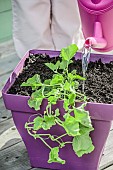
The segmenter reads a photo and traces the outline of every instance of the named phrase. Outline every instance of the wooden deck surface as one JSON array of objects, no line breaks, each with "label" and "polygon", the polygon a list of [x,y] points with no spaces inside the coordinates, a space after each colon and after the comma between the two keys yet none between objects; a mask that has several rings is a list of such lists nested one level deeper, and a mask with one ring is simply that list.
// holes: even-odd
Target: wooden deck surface
[{"label": "wooden deck surface", "polygon": [[[39,168],[31,168],[30,165],[28,155],[25,146],[20,137],[14,125],[10,111],[9,111],[5,109],[1,94],[1,90],[5,82],[16,65],[18,63],[19,59],[16,55],[15,51],[14,50],[13,43],[11,42],[10,42],[0,45],[0,170],[43,170]],[[111,129],[105,148],[104,153],[104,154],[102,157],[101,163],[100,166],[100,170],[113,170],[113,123]]]}]

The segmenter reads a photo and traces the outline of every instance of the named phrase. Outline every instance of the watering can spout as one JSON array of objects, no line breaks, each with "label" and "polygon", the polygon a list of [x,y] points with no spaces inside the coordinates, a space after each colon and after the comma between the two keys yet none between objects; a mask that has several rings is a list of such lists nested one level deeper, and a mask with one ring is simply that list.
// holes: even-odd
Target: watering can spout
[{"label": "watering can spout", "polygon": [[98,49],[102,49],[106,47],[107,45],[107,41],[104,39],[102,31],[102,27],[100,22],[95,22],[94,25],[94,33],[93,37],[90,37],[86,38],[85,43],[85,47],[88,48],[90,47]]}]

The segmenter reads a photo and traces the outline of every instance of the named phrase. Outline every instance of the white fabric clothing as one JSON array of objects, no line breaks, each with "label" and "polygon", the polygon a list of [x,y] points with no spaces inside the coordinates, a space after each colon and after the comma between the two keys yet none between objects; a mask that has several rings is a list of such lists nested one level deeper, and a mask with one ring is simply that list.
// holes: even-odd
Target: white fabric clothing
[{"label": "white fabric clothing", "polygon": [[16,50],[19,57],[22,58],[26,51],[30,49],[48,49],[59,50],[64,47],[71,44],[71,43],[75,43],[80,47],[81,43],[80,36],[81,36],[80,27],[80,18],[79,16],[77,0],[12,0],[13,18],[13,36],[15,47]]}]

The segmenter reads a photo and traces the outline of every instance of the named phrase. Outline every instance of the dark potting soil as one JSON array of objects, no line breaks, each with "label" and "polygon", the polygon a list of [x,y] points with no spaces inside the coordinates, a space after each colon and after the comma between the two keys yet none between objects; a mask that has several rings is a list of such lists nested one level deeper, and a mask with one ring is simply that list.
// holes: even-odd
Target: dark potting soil
[{"label": "dark potting soil", "polygon": [[[102,60],[97,60],[99,61],[89,63],[88,68],[86,75],[87,79],[85,82],[85,93],[88,98],[88,101],[93,102],[105,103],[109,103],[109,104],[113,103],[113,62],[108,63],[104,64],[100,61]],[[46,79],[52,78],[53,73],[46,65],[45,67],[45,63],[51,62],[55,64],[60,59],[59,57],[49,58],[49,56],[45,54],[40,54],[34,55],[32,54],[26,59],[25,64],[22,73],[20,73],[18,77],[12,86],[9,90],[8,93],[11,94],[28,95],[27,96],[32,94],[33,91],[32,91],[31,87],[21,87],[20,85],[29,78],[36,74],[39,74],[41,78],[42,82]],[[81,60],[77,60],[77,61],[73,59],[73,63],[69,65],[69,71],[71,71],[75,69],[77,70],[77,74],[82,75],[82,65]],[[82,87],[80,84],[80,89],[81,91]]]}]

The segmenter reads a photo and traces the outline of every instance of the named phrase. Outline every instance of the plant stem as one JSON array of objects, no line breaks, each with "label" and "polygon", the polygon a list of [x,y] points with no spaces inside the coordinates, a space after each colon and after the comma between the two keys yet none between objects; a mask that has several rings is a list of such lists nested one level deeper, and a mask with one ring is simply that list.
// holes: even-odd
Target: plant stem
[{"label": "plant stem", "polygon": [[72,144],[72,142],[71,141],[67,141],[67,142],[64,143],[66,144]]},{"label": "plant stem", "polygon": [[51,105],[50,103],[49,108],[49,112],[51,116],[51,110],[52,112]]},{"label": "plant stem", "polygon": [[61,146],[61,142],[60,141],[56,139],[52,139],[52,141],[54,141],[60,144]]},{"label": "plant stem", "polygon": [[63,127],[64,126],[60,123],[59,122],[57,119],[55,119],[56,123],[61,126]]},{"label": "plant stem", "polygon": [[45,142],[45,140],[39,136],[38,137],[50,150],[53,148],[49,147],[51,146],[46,143],[48,142]]},{"label": "plant stem", "polygon": [[84,94],[77,92],[75,93],[78,94],[80,96],[84,96]]},{"label": "plant stem", "polygon": [[64,134],[56,138],[55,140],[57,140],[67,135],[67,133]]},{"label": "plant stem", "polygon": [[27,121],[27,125],[31,125],[35,123],[34,122],[30,122],[28,123]]},{"label": "plant stem", "polygon": [[41,137],[39,137],[41,136],[37,134],[37,137],[36,137],[36,133],[35,135],[33,134],[27,129],[28,133],[35,138],[40,138],[39,139],[50,149],[53,149],[46,143],[48,142],[44,142],[46,141]]},{"label": "plant stem", "polygon": [[35,135],[31,133],[29,129],[27,129],[27,130],[29,134],[30,135],[35,138]]},{"label": "plant stem", "polygon": [[46,107],[46,112],[49,117],[49,115],[48,110],[49,106],[48,104]]},{"label": "plant stem", "polygon": [[40,136],[50,136],[50,134],[37,134]]}]

